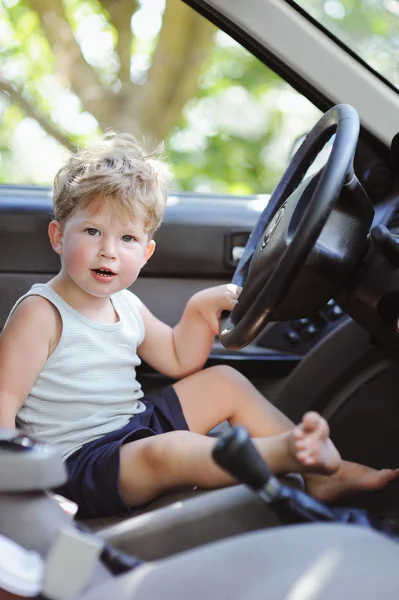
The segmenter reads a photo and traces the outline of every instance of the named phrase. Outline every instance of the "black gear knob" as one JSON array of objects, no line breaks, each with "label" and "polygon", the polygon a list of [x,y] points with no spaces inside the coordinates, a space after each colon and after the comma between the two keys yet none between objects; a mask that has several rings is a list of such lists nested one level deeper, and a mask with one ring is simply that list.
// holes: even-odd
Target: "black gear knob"
[{"label": "black gear knob", "polygon": [[258,452],[247,431],[243,426],[237,426],[232,428],[226,433],[220,437],[215,446],[212,454],[216,463],[240,482],[245,484],[256,492],[265,487],[272,475],[270,469]]}]

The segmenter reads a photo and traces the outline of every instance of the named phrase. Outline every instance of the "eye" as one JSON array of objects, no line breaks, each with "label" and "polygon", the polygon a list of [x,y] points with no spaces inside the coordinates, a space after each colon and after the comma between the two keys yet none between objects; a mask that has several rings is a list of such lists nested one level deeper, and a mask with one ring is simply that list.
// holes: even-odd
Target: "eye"
[{"label": "eye", "polygon": [[136,241],[136,237],[135,239],[132,235],[130,235],[126,234],[128,235],[123,235],[121,239],[125,242],[127,242]]},{"label": "eye", "polygon": [[100,233],[97,229],[93,228],[86,228],[84,231],[88,233],[91,236],[95,236]]}]

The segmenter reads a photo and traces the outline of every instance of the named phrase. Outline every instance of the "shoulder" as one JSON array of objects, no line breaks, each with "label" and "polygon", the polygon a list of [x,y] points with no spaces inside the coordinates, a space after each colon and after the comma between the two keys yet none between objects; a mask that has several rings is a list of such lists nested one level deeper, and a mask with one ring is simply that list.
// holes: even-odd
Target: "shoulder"
[{"label": "shoulder", "polygon": [[33,332],[46,334],[46,331],[51,336],[58,325],[60,321],[60,316],[58,311],[52,303],[44,297],[37,295],[29,295],[22,299],[18,304],[13,312],[10,316],[5,327],[4,331],[18,327],[24,328],[26,332],[30,334]]}]

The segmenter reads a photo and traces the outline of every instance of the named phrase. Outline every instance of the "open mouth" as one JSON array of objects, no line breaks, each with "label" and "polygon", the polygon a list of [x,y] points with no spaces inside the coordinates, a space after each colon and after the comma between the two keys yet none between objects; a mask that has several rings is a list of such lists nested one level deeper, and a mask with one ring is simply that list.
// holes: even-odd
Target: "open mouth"
[{"label": "open mouth", "polygon": [[100,276],[109,277],[117,275],[112,271],[107,269],[92,269],[93,272]]}]

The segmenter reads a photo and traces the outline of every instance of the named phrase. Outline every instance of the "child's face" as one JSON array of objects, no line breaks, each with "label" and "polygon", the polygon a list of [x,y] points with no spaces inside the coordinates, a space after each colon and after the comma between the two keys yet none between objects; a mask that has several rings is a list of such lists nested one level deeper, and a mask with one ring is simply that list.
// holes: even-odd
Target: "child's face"
[{"label": "child's face", "polygon": [[57,222],[53,222],[50,228],[50,237],[54,250],[61,255],[63,259],[61,275],[66,275],[80,288],[88,294],[98,297],[106,297],[130,286],[137,278],[141,269],[154,251],[155,243],[149,240],[148,234],[144,232],[142,220],[121,219],[115,216],[111,208],[104,202],[93,200],[86,208],[78,209],[66,222],[62,230]]}]

